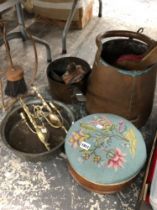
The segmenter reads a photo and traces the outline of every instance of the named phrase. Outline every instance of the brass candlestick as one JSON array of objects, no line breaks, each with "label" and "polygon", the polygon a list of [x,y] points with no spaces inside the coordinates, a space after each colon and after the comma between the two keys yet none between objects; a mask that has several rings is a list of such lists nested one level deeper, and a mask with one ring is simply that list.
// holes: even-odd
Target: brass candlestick
[{"label": "brass candlestick", "polygon": [[41,106],[35,107],[35,106],[33,107],[37,110],[35,111],[38,112],[38,116],[43,117],[48,123],[51,127],[58,128],[62,128],[65,132],[66,134],[67,132],[67,131],[64,125],[63,119],[61,114],[57,107],[51,102],[47,102],[38,91],[36,87],[34,85],[32,88],[35,92],[35,93],[40,100],[41,100],[42,104]]},{"label": "brass candlestick", "polygon": [[24,112],[21,112],[20,115],[21,117],[25,122],[30,131],[36,134],[41,142],[42,142],[48,151],[50,150],[50,147],[47,141],[48,139],[48,131],[46,127],[45,127],[43,123],[39,124],[36,119],[34,115],[34,114],[31,113],[28,107],[24,102],[22,98],[20,98],[20,103],[22,107]]}]

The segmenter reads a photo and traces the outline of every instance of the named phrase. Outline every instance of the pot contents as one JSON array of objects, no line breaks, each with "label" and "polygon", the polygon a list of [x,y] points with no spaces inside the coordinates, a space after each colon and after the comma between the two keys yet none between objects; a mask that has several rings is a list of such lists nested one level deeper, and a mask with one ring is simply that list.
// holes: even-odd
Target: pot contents
[{"label": "pot contents", "polygon": [[67,67],[65,72],[62,76],[62,78],[64,82],[64,83],[68,85],[69,84],[79,83],[84,77],[86,73],[86,72],[81,65],[76,65],[76,63],[72,62],[74,63],[70,63]]},{"label": "pot contents", "polygon": [[[7,138],[8,138],[8,143],[15,149],[22,152],[35,154],[45,152],[47,151],[47,149],[44,144],[40,141],[39,142],[38,136],[34,133],[30,131],[25,122],[21,119],[20,119],[12,128]],[[47,141],[51,150],[55,149],[57,146],[57,148],[63,144],[65,136],[65,132],[61,128],[57,129],[53,128],[47,123],[45,123],[46,128],[48,131],[48,137]],[[68,121],[64,120],[64,125],[67,127],[69,127],[69,125]]]},{"label": "pot contents", "polygon": [[[147,51],[148,47],[145,43],[131,39],[118,39],[116,40],[112,40],[108,41],[103,44],[103,49],[101,54],[101,58],[106,62],[114,66],[128,70],[128,66],[126,62],[140,62],[143,57],[144,53]],[[125,62],[126,63],[126,67],[125,64]]]},{"label": "pot contents", "polygon": [[77,102],[78,102],[78,100],[75,93],[74,92],[74,88],[77,87],[84,95],[86,92],[87,86],[87,82],[91,69],[90,65],[87,62],[80,58],[76,57],[64,57],[56,60],[50,63],[47,69],[47,76],[51,94],[53,98],[54,98],[59,101],[70,104]]},{"label": "pot contents", "polygon": [[42,96],[38,91],[36,87],[33,87],[35,94],[38,98],[34,101],[26,102],[23,98],[19,98],[20,106],[12,111],[10,115],[6,118],[4,133],[5,140],[7,144],[17,151],[29,154],[37,154],[41,153],[54,151],[62,145],[63,145],[66,134],[70,126],[73,121],[73,116],[68,112],[68,108],[65,107],[65,105],[55,101],[45,100]]},{"label": "pot contents", "polygon": [[48,141],[49,136],[49,132],[45,123],[46,122],[50,127],[58,129],[59,128],[63,129],[65,132],[66,133],[67,131],[63,123],[63,119],[61,114],[58,108],[51,102],[47,102],[41,95],[38,91],[36,87],[33,87],[33,89],[38,98],[41,100],[42,104],[40,106],[39,104],[37,105],[33,104],[30,109],[23,100],[24,99],[20,98],[20,103],[23,110],[24,111],[20,113],[20,115],[23,121],[31,132],[37,136],[40,141],[45,147],[48,151],[51,149]]},{"label": "pot contents", "polygon": [[72,62],[68,64],[65,69],[63,74],[61,75],[57,72],[53,72],[53,79],[57,80],[55,81],[66,83],[64,84],[68,85],[81,82],[81,80],[83,80],[86,74],[86,69],[81,65],[76,64],[75,62]]}]

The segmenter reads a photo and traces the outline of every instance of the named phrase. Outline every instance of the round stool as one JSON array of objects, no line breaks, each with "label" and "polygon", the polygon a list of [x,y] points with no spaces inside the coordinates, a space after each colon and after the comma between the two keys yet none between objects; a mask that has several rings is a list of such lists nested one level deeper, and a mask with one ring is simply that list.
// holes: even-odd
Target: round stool
[{"label": "round stool", "polygon": [[77,182],[85,188],[92,191],[104,194],[107,193],[112,193],[120,190],[130,183],[136,176],[140,171],[144,164],[146,159],[146,149],[144,140],[141,134],[133,124],[127,120],[123,118],[116,115],[108,114],[93,114],[85,117],[81,119],[74,123],[68,132],[65,142],[65,150],[68,160],[68,164],[69,172]]}]

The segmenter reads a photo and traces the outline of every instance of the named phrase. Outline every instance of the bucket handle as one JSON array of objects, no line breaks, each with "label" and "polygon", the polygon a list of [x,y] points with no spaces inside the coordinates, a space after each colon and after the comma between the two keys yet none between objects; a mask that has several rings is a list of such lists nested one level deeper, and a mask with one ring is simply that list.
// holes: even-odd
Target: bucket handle
[{"label": "bucket handle", "polygon": [[142,33],[144,29],[143,28],[139,28],[137,31],[137,32],[122,30],[114,30],[108,31],[104,33],[98,34],[96,38],[96,42],[98,49],[98,51],[96,56],[98,59],[96,60],[99,60],[103,48],[103,44],[102,40],[106,38],[117,37],[126,37],[130,39],[136,39],[144,42],[148,45],[149,49],[153,48],[156,44],[156,41],[143,34]]},{"label": "bucket handle", "polygon": [[111,30],[113,31],[108,31],[104,33],[100,34],[96,37],[96,43],[99,48],[102,44],[102,40],[105,38],[116,37],[125,37],[137,39],[142,41],[146,43],[150,46],[155,44],[156,43],[155,40],[154,40],[143,34],[140,32],[143,32],[143,30],[139,30],[136,32],[131,31],[119,30]]}]

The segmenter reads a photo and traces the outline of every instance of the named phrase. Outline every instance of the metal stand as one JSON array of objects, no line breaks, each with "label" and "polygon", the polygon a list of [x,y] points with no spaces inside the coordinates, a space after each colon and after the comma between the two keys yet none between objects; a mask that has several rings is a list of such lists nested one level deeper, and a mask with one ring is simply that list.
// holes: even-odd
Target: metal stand
[{"label": "metal stand", "polygon": [[102,17],[102,0],[99,0],[99,10],[98,17]]},{"label": "metal stand", "polygon": [[[25,29],[24,17],[23,12],[21,5],[22,4],[18,2],[14,5],[16,6],[17,17],[19,25],[19,27],[20,31],[18,32],[9,33],[7,36],[8,41],[9,40],[17,38],[22,38],[23,41],[30,39],[29,38]],[[52,58],[51,60],[51,51],[49,46],[48,43],[42,40],[35,36],[32,36],[34,40],[38,43],[42,44],[46,47],[47,57],[47,61],[50,62],[51,62]],[[0,45],[4,44],[3,43],[3,41],[1,38],[0,40]]]},{"label": "metal stand", "polygon": [[[63,31],[62,38],[62,54],[66,54],[67,53],[66,40],[69,29],[74,16],[76,11],[77,5],[77,4],[79,0],[73,0],[72,8],[71,9],[67,20]],[[98,17],[102,17],[102,0],[98,0],[99,2],[99,10]]]}]

